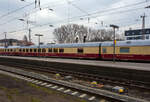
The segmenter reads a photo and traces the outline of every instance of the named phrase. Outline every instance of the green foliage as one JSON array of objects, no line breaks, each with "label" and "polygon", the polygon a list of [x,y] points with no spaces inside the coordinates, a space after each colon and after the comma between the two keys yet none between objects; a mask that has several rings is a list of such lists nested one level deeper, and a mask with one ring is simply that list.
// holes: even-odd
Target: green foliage
[{"label": "green foliage", "polygon": [[31,97],[31,102],[41,102],[40,99],[33,97]]}]

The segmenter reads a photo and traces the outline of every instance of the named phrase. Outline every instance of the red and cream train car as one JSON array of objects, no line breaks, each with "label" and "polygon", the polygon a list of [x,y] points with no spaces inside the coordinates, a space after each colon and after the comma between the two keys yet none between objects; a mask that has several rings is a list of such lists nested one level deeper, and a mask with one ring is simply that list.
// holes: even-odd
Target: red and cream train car
[{"label": "red and cream train car", "polygon": [[[146,61],[150,61],[150,40],[136,40],[132,41],[119,41],[116,43],[115,50],[115,59],[120,60],[135,60]],[[100,46],[102,46],[101,49],[102,50],[101,57],[103,59],[112,59],[113,57],[113,43],[111,42],[105,42]]]},{"label": "red and cream train car", "polygon": [[[38,46],[26,46],[22,47],[18,46],[11,46],[6,48],[2,47],[0,47],[0,55],[20,56],[35,56],[54,57],[58,57],[77,58],[86,58],[99,59],[112,60],[113,58],[113,42],[94,42],[92,43],[82,43],[76,44],[78,43],[70,44],[59,44],[43,45],[38,48]],[[120,60],[135,60],[146,61],[150,61],[150,40],[138,40],[136,41],[117,41],[115,48],[115,59]]]}]

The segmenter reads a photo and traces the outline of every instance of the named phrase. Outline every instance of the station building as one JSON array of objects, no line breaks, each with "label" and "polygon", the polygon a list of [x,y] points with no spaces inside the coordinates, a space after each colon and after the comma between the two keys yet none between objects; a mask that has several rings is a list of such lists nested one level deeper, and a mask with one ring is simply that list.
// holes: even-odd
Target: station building
[{"label": "station building", "polygon": [[34,45],[34,43],[22,40],[12,39],[1,39],[0,42],[0,46],[7,46],[5,47],[10,46],[27,46]]},{"label": "station building", "polygon": [[149,28],[142,30],[143,29],[131,30],[125,31],[125,39],[128,40],[142,40],[143,38],[142,32],[144,32],[144,36],[145,40],[150,40],[150,28]]}]

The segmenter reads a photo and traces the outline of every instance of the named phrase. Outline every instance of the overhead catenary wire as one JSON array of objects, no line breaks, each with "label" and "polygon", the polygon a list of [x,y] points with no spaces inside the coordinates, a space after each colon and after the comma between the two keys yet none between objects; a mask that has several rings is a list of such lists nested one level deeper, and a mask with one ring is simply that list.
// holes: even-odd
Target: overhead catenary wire
[{"label": "overhead catenary wire", "polygon": [[[26,14],[26,16],[32,15],[30,15],[39,11],[43,9],[46,9],[49,8],[49,6],[45,7],[44,6],[52,3],[58,3],[58,1],[57,2],[55,1],[55,2],[49,2],[49,3],[47,3],[40,6],[41,8],[38,11],[37,8],[33,8],[33,10],[30,10],[30,12]],[[21,7],[21,9],[19,8],[15,10],[5,14],[7,14],[1,15],[4,16],[2,18],[17,12],[16,12],[25,8],[27,7],[30,6],[30,5],[26,5],[27,6]],[[12,22],[21,18],[20,17],[17,18],[17,17],[15,17],[16,19],[11,19],[5,22],[0,24],[0,26],[6,25],[5,24],[10,23],[10,21]],[[52,7],[55,7],[58,6],[59,4],[52,5]],[[65,0],[64,1],[59,1],[59,3],[64,3]],[[74,0],[70,2],[80,1],[80,0]],[[34,1],[31,5],[35,3]],[[1,17],[1,16],[0,16]],[[1,19],[1,18],[0,18]]]},{"label": "overhead catenary wire", "polygon": [[[83,15],[70,18],[71,19],[75,19],[81,17],[85,17],[89,15],[89,14],[85,14],[87,15]],[[132,5],[133,6],[138,5],[142,3],[143,3],[145,2],[141,2],[133,4]],[[116,9],[125,7],[129,6],[127,7],[131,6],[131,4],[130,5],[126,5],[122,7],[114,8]],[[42,25],[36,27],[38,27],[50,24],[51,23],[46,23],[48,24],[44,24]],[[103,12],[97,12],[98,13],[102,13],[104,12],[104,14],[106,12],[106,9],[105,12],[104,11]],[[91,15],[96,14],[94,13],[90,13],[90,16]],[[109,8],[107,11],[112,11],[113,10],[109,10]],[[130,12],[130,10],[125,11],[128,12]],[[121,12],[122,14],[122,11],[118,11]],[[35,27],[34,26],[34,28],[35,28]]]},{"label": "overhead catenary wire", "polygon": [[11,11],[1,16],[0,17],[1,20],[2,18],[14,13],[21,10],[34,4],[33,2],[24,6]]},{"label": "overhead catenary wire", "polygon": [[[40,25],[36,25],[36,26],[30,28],[32,29],[40,27],[46,26],[50,24],[57,23],[65,23],[66,21],[66,19],[63,20],[62,20],[55,22],[51,22],[44,24]],[[84,17],[82,16],[79,16],[70,18],[71,19],[75,19],[80,17]],[[126,12],[126,10],[123,12],[122,10],[121,13],[128,12],[131,12],[131,10],[127,10]],[[11,32],[10,30],[10,34],[11,33],[19,31],[21,31],[21,28],[20,30],[15,31]],[[71,20],[73,21],[69,21],[72,22],[77,20]],[[131,9],[134,10],[138,10],[136,9]],[[24,29],[22,29],[22,30],[26,30]],[[141,9],[140,7],[139,9]],[[9,32],[8,31],[8,33],[9,33]]]}]

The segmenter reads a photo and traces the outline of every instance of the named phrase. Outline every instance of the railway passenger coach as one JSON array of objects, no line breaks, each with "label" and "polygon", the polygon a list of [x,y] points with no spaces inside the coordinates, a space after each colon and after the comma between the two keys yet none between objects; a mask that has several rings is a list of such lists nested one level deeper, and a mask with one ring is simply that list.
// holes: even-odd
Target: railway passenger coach
[{"label": "railway passenger coach", "polygon": [[[120,41],[116,43],[115,52],[115,59],[120,60],[137,60],[146,61],[150,61],[150,40],[139,40],[135,41]],[[102,48],[101,46],[102,51],[101,55],[102,59],[112,59],[113,57],[113,43],[111,42],[105,42],[103,43],[102,44]]]},{"label": "railway passenger coach", "polygon": [[9,55],[13,56],[11,55],[22,56],[39,56],[56,57],[62,57],[79,58],[100,58],[100,52],[101,48],[100,50],[101,43],[82,43],[80,44],[60,44],[44,45],[40,46],[40,48],[37,47],[39,46],[32,46],[28,47],[26,46],[22,47],[16,46],[10,47],[12,46],[5,48],[0,48],[0,54],[3,55]]},{"label": "railway passenger coach", "polygon": [[[54,57],[58,57],[77,58],[86,58],[99,59],[112,60],[113,58],[113,42],[94,42],[92,43],[88,43],[70,44],[59,44],[43,45],[38,48],[38,46],[22,46],[24,47],[16,46],[10,46],[6,48],[2,47],[0,47],[0,55],[19,56],[37,56]],[[136,41],[117,41],[115,49],[115,59],[120,60],[137,60],[146,61],[150,61],[150,41],[148,40],[140,40]]]}]

